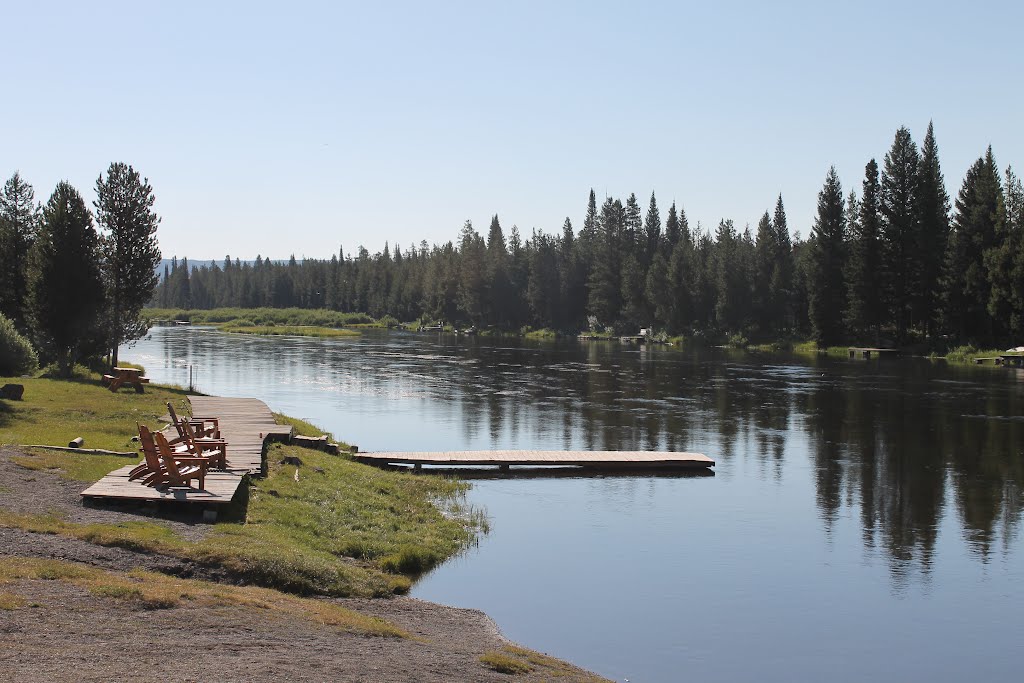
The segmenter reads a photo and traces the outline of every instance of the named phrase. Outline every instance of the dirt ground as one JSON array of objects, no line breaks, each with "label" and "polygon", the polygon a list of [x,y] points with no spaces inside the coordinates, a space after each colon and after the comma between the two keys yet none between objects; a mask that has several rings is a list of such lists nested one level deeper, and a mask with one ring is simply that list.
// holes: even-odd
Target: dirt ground
[{"label": "dirt ground", "polygon": [[[444,606],[404,597],[383,600],[337,599],[342,606],[391,621],[417,637],[406,639],[354,635],[292,616],[238,606],[210,608],[185,603],[169,609],[144,609],[131,602],[96,597],[81,588],[58,581],[23,581],[2,588],[25,599],[25,605],[13,610],[0,609],[0,682],[105,681],[113,680],[224,681],[324,681],[409,682],[543,680],[553,678],[553,671],[539,667],[527,674],[512,676],[491,671],[478,660],[481,655],[510,644],[483,612]],[[25,470],[9,460],[16,450],[0,446],[0,507],[19,512],[57,513],[74,522],[117,522],[149,518],[137,508],[110,509],[85,507],[80,500],[81,483],[62,480],[56,474]],[[40,557],[83,563],[115,572],[139,567],[184,577],[219,580],[217,571],[174,558],[116,548],[105,548],[57,536],[0,528],[0,563],[5,556]],[[211,527],[187,518],[159,519],[187,538],[199,538]],[[602,680],[585,671],[570,668],[557,677],[563,681]]]}]

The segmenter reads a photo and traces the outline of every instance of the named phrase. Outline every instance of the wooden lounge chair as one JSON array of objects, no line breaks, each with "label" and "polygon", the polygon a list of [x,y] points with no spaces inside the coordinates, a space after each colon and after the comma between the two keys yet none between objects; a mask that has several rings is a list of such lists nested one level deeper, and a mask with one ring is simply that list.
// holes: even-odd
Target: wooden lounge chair
[{"label": "wooden lounge chair", "polygon": [[[198,417],[194,416],[186,418],[179,419],[171,402],[167,402],[168,413],[179,434],[178,441],[183,440],[185,436],[182,430],[181,424],[187,422],[191,424],[197,436],[204,438],[220,439],[219,419],[215,417]],[[209,427],[205,426],[209,423]]]},{"label": "wooden lounge chair", "polygon": [[165,471],[164,467],[158,454],[152,432],[145,425],[138,425],[141,448],[144,456],[144,461],[130,471],[129,480],[141,479],[143,484],[152,485],[158,483]]},{"label": "wooden lounge chair", "polygon": [[160,431],[153,434],[157,451],[164,468],[164,472],[157,486],[176,487],[191,487],[188,483],[192,480],[198,480],[200,490],[205,490],[205,479],[208,467],[211,462],[209,458],[189,456],[185,457],[175,454],[164,435]]},{"label": "wooden lounge chair", "polygon": [[193,456],[211,458],[215,467],[222,469],[227,469],[227,450],[228,442],[223,440],[197,436],[193,430],[191,423],[187,422],[180,423],[184,434],[182,444]]}]

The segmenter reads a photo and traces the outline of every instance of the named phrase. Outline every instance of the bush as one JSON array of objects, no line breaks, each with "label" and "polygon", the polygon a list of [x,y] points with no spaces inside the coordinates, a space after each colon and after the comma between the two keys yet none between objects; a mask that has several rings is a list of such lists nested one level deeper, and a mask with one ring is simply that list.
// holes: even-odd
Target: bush
[{"label": "bush", "polygon": [[0,313],[0,376],[12,376],[32,373],[38,368],[38,358],[35,351],[29,341],[20,334],[8,318]]}]

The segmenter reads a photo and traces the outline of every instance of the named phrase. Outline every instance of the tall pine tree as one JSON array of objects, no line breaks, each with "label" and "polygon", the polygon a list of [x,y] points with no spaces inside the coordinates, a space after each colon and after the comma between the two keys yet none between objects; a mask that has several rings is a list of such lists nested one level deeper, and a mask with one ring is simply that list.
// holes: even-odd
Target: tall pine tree
[{"label": "tall pine tree", "polygon": [[40,219],[40,207],[35,201],[33,188],[21,178],[17,171],[5,184],[0,195],[0,312],[9,318],[23,335],[29,333],[28,309],[28,256],[38,230]]},{"label": "tall pine tree", "polygon": [[808,284],[809,314],[813,334],[819,345],[825,346],[841,342],[844,334],[842,313],[846,297],[843,274],[844,260],[845,211],[841,183],[833,166],[827,174],[823,188],[818,196],[817,215],[812,232],[813,238],[810,243],[811,278]]},{"label": "tall pine tree", "polygon": [[993,321],[986,310],[991,291],[991,278],[984,262],[984,254],[995,245],[1001,226],[1004,200],[1001,183],[991,147],[984,157],[978,159],[968,170],[955,203],[955,212],[947,250],[945,285],[945,322],[949,330],[960,339],[973,341],[979,344],[993,343],[998,334]]},{"label": "tall pine tree", "polygon": [[915,319],[922,323],[928,336],[934,336],[938,330],[937,324],[940,316],[939,301],[949,228],[950,203],[940,165],[933,125],[930,121],[921,150],[918,190],[920,226],[918,233],[917,255],[920,265]]},{"label": "tall pine tree", "polygon": [[34,326],[42,349],[48,358],[57,361],[61,376],[69,376],[75,363],[94,353],[98,354],[104,346],[100,323],[104,302],[104,289],[100,265],[101,259],[98,236],[94,228],[92,217],[79,193],[68,182],[60,182],[42,210],[42,223],[30,256],[30,300]]},{"label": "tall pine tree", "polygon": [[922,272],[917,250],[920,240],[920,198],[919,181],[920,159],[917,148],[908,129],[901,127],[897,132],[890,151],[886,154],[881,182],[881,233],[883,240],[883,261],[887,278],[886,300],[896,324],[897,340],[904,342],[913,323],[914,303],[921,300]]},{"label": "tall pine tree", "polygon": [[849,328],[859,338],[872,338],[876,344],[880,342],[881,327],[886,318],[884,303],[883,283],[880,277],[882,257],[882,247],[880,233],[880,196],[879,169],[876,161],[872,159],[866,164],[858,215],[850,234],[850,241],[846,273],[847,281],[847,301],[845,317]]},{"label": "tall pine tree", "polygon": [[152,298],[158,279],[156,270],[162,258],[155,234],[160,220],[153,210],[155,199],[150,183],[129,165],[117,161],[109,166],[106,178],[101,175],[96,182],[97,199],[94,203],[97,224],[103,232],[100,243],[104,258],[104,274],[107,287],[108,314],[107,319],[111,365],[117,366],[119,345],[137,339],[146,333],[148,327],[142,315],[142,309]]}]

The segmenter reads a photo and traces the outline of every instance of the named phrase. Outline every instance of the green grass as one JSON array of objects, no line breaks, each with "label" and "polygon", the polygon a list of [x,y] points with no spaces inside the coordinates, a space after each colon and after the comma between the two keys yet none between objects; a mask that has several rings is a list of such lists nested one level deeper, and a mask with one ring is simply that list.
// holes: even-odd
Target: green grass
[{"label": "green grass", "polygon": [[849,353],[849,346],[831,346],[823,348],[818,345],[816,341],[808,341],[806,342],[794,343],[791,350],[795,353],[814,355],[812,354],[822,354],[833,357],[848,357]]},{"label": "green grass", "polygon": [[[86,378],[64,381],[41,378],[0,378],[0,385],[9,382],[23,383],[25,389],[22,401],[0,401],[0,444],[41,444],[65,446],[73,439],[80,436],[84,438],[84,447],[120,451],[137,451],[137,446],[130,439],[137,434],[136,423],[162,427],[157,418],[167,414],[165,403],[171,401],[180,406],[186,397],[185,390],[149,385],[143,395],[125,387],[114,394],[101,385],[97,373]],[[87,481],[91,476],[75,476]],[[94,459],[104,456],[85,456]]]},{"label": "green grass", "polygon": [[[453,480],[377,469],[340,456],[275,443],[268,450],[268,477],[252,483],[245,522],[220,522],[202,542],[187,542],[156,521],[115,524],[75,524],[53,516],[20,514],[0,508],[0,525],[78,538],[96,544],[152,551],[196,561],[219,564],[246,581],[300,593],[377,596],[408,591],[412,578],[466,548],[486,526],[486,520],[467,506],[463,496],[469,485]],[[130,440],[137,419],[153,425],[156,416],[165,414],[164,399],[182,400],[182,393],[155,387],[142,396],[133,393],[114,394],[95,383],[27,379],[25,402],[0,402],[0,439],[9,444],[67,442],[66,432],[84,435],[89,446],[135,450]],[[77,452],[36,450],[14,458],[16,463],[31,470],[59,472],[63,476],[84,482],[93,481],[133,460]],[[322,432],[302,419],[282,418],[304,436],[319,436]],[[279,464],[288,455],[302,460],[297,483],[294,466]]]},{"label": "green grass", "polygon": [[219,324],[219,330],[230,333],[245,334],[268,336],[299,336],[325,338],[338,337],[355,337],[361,334],[356,330],[314,326],[272,325],[248,325],[236,323]]},{"label": "green grass", "polygon": [[[991,358],[1007,354],[1006,350],[994,349],[979,349],[970,345],[966,345],[957,347],[948,351],[944,357],[933,353],[930,358],[942,358],[948,362],[954,363],[973,364],[977,358]],[[1021,355],[1019,354],[1008,354],[1011,355]]]},{"label": "green grass", "polygon": [[533,330],[535,329],[524,328],[522,335],[525,339],[546,340],[557,339],[560,335],[557,331],[546,328],[540,329]]},{"label": "green grass", "polygon": [[[270,471],[266,480],[257,481],[251,493],[246,524],[220,525],[204,543],[203,553],[236,571],[255,566],[269,584],[299,592],[318,590],[337,595],[381,595],[409,590],[410,578],[431,568],[468,546],[485,522],[464,504],[463,495],[468,485],[451,480],[381,470],[340,457],[294,447],[275,445],[268,454]],[[286,455],[301,458],[298,483],[294,480],[295,466],[278,464]],[[445,506],[445,515],[435,502]]]},{"label": "green grass", "polygon": [[277,308],[248,308],[226,307],[206,310],[192,309],[188,310],[178,309],[146,308],[143,312],[147,318],[156,319],[190,321],[194,324],[213,324],[236,323],[243,325],[264,326],[268,325],[338,327],[360,324],[374,324],[378,322],[365,313],[345,313],[323,309]]}]

